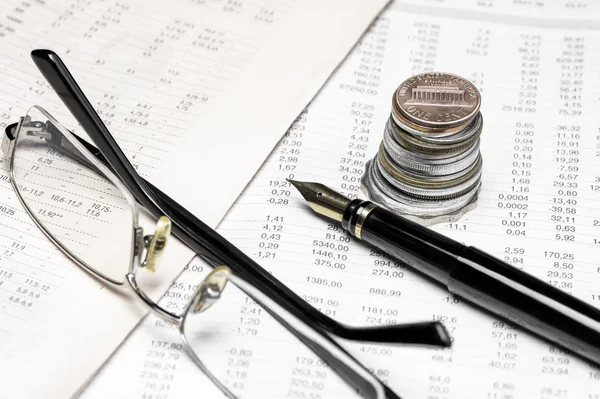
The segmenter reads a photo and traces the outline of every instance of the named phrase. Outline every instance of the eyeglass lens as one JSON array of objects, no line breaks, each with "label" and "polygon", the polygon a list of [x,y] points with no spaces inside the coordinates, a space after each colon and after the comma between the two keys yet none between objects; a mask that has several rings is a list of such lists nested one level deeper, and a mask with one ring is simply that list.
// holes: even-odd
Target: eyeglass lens
[{"label": "eyeglass lens", "polygon": [[80,261],[84,262],[92,270],[119,283],[123,282],[132,258],[133,222],[131,207],[117,187],[89,163],[80,151],[67,140],[68,131],[40,108],[32,107],[24,119],[17,135],[13,157],[13,178],[22,202],[47,235]]},{"label": "eyeglass lens", "polygon": [[[244,393],[244,397],[276,398],[295,397],[301,393],[312,392],[311,397],[316,399],[323,397],[358,397],[354,391],[322,360],[280,323],[259,303],[255,301],[234,284],[229,282],[223,290],[216,284],[212,288],[209,281],[208,291],[212,291],[215,296],[215,302],[210,306],[203,305],[200,311],[195,312],[199,307],[191,307],[185,316],[183,332],[190,349],[216,379],[234,394]],[[332,379],[339,379],[339,384],[324,384]],[[333,387],[336,392],[326,392]],[[344,395],[339,389],[347,390]],[[293,371],[290,376],[290,365]]]}]

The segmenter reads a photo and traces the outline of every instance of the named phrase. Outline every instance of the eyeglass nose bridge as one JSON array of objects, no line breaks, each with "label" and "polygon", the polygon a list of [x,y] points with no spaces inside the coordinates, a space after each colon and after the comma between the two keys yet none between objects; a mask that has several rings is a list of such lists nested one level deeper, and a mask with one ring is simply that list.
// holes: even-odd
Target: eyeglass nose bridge
[{"label": "eyeglass nose bridge", "polygon": [[183,318],[181,315],[177,315],[165,309],[164,309],[153,300],[149,297],[146,294],[141,288],[137,282],[135,274],[130,272],[126,276],[127,280],[131,287],[138,296],[148,307],[151,312],[162,319],[171,323],[175,325],[179,325]]},{"label": "eyeglass nose bridge", "polygon": [[[189,305],[189,310],[193,313],[199,313],[204,312],[220,299],[221,295],[227,284],[232,273],[228,267],[224,266],[218,266],[210,273],[206,277],[200,284]],[[180,325],[188,311],[184,311],[184,315],[176,315],[164,309],[146,295],[137,282],[135,273],[129,272],[126,277],[128,282],[134,291],[155,315],[175,325]]]}]

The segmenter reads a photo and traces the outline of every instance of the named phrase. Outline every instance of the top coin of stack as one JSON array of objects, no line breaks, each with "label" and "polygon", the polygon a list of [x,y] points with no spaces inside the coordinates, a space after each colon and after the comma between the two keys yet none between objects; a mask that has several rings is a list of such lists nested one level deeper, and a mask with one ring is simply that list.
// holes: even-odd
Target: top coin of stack
[{"label": "top coin of stack", "polygon": [[477,196],[481,183],[482,160],[479,148],[480,137],[483,126],[483,119],[480,111],[481,99],[480,93],[472,83],[458,76],[446,73],[426,73],[411,77],[400,85],[393,95],[391,115],[386,126],[383,140],[378,153],[374,159],[368,162],[362,181],[362,189],[371,199],[423,224],[429,225],[447,221],[454,221],[476,206]]},{"label": "top coin of stack", "polygon": [[464,129],[478,114],[481,103],[480,93],[472,83],[458,76],[446,73],[425,73],[409,78],[395,91],[392,103],[392,116],[399,125],[404,125],[416,131],[418,135],[449,135]]}]

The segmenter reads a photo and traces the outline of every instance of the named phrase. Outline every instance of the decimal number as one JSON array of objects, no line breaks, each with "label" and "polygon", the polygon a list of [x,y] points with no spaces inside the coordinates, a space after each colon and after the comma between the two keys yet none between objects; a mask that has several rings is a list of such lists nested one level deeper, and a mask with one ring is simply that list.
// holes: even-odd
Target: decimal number
[{"label": "decimal number", "polygon": [[360,348],[361,353],[362,352],[370,355],[385,356],[391,356],[393,353],[391,348],[380,347],[364,346]]},{"label": "decimal number", "polygon": [[317,393],[308,393],[302,390],[291,389],[287,391],[286,397],[291,398],[313,399],[322,399],[322,398],[321,394]]},{"label": "decimal number", "polygon": [[343,287],[343,283],[341,282],[330,280],[323,278],[311,276],[307,276],[306,278],[306,282],[313,284],[335,288],[341,288]]},{"label": "decimal number", "polygon": [[547,271],[547,277],[553,278],[566,279],[573,279],[573,273],[569,272],[561,272],[553,270],[549,270],[551,271]]},{"label": "decimal number", "polygon": [[402,271],[396,270],[374,269],[372,269],[372,270],[371,274],[375,276],[379,276],[395,278],[402,278],[404,277],[404,273]]},{"label": "decimal number", "polygon": [[402,295],[400,290],[389,290],[384,288],[372,287],[373,288],[369,288],[369,293],[374,295],[378,295],[392,297],[399,297]]},{"label": "decimal number", "polygon": [[562,375],[568,375],[570,371],[566,368],[557,367],[549,366],[544,366],[541,368],[541,372],[545,374]]},{"label": "decimal number", "polygon": [[325,299],[321,297],[317,296],[307,295],[302,295],[302,299],[304,299],[307,303],[312,304],[317,304],[332,307],[338,307],[339,305],[339,301],[331,299]]},{"label": "decimal number", "polygon": [[568,391],[569,390],[564,389],[560,389],[548,387],[542,387],[540,393],[544,395],[549,395],[553,397],[567,397]]}]

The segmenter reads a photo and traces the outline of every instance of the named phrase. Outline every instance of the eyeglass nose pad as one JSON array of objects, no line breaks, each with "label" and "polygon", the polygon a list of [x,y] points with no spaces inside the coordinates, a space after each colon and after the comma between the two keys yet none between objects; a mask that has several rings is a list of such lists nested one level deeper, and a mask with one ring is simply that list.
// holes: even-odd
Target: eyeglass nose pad
[{"label": "eyeglass nose pad", "polygon": [[226,266],[217,266],[212,272],[207,275],[198,288],[197,298],[191,310],[195,313],[200,313],[205,311],[213,305],[220,297],[227,284],[229,277],[232,273],[230,269]]},{"label": "eyeglass nose pad", "polygon": [[157,222],[154,234],[153,235],[144,237],[145,245],[147,248],[146,255],[142,266],[145,267],[148,272],[152,272],[156,271],[165,248],[171,231],[171,220],[165,216],[161,216]]}]

